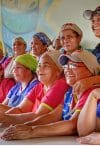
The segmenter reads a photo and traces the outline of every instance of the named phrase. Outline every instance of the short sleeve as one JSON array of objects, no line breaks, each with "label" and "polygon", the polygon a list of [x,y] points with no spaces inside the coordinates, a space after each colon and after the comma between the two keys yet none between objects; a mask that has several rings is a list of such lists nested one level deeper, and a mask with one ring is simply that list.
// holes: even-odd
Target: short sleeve
[{"label": "short sleeve", "polygon": [[78,102],[76,106],[76,110],[81,110],[83,107],[90,93],[93,89],[97,88],[98,87],[93,87],[89,89],[83,93]]},{"label": "short sleeve", "polygon": [[64,79],[59,79],[61,80],[57,80],[55,83],[50,89],[47,93],[42,99],[41,103],[44,103],[53,108],[57,107],[58,105],[63,103],[65,93],[66,93],[69,87],[66,83],[66,80]]},{"label": "short sleeve", "polygon": [[42,96],[44,96],[43,89],[43,84],[42,83],[38,83],[35,87],[31,89],[31,90],[27,96],[27,98],[33,102],[35,102],[36,99],[41,100]]}]

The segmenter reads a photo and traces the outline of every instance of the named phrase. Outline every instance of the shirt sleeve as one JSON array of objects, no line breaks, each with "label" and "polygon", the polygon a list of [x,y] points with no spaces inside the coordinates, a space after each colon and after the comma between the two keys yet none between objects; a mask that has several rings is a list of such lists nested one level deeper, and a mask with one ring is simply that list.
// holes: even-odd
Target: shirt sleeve
[{"label": "shirt sleeve", "polygon": [[43,93],[43,84],[39,83],[38,83],[35,87],[31,89],[31,90],[27,96],[27,98],[33,102],[35,102],[36,99],[42,100],[40,99]]},{"label": "shirt sleeve", "polygon": [[1,83],[0,86],[0,103],[3,102],[6,97],[8,93],[15,84],[15,81],[12,79],[4,78]]},{"label": "shirt sleeve", "polygon": [[84,92],[79,99],[78,103],[77,104],[75,109],[77,110],[75,111],[81,111],[81,110],[83,107],[90,93],[93,89],[97,88],[98,87],[95,87],[91,88]]},{"label": "shirt sleeve", "polygon": [[55,82],[55,83],[50,89],[47,93],[42,99],[41,103],[43,103],[47,105],[52,108],[54,108],[58,106],[58,105],[63,103],[65,93],[66,93],[69,87],[66,83],[66,80],[65,79],[61,79]]}]

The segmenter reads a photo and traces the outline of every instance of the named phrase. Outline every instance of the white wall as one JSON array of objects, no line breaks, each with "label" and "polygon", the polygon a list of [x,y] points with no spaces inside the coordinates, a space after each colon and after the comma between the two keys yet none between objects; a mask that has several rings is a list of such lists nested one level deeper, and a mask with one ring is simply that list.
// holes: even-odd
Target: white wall
[{"label": "white wall", "polygon": [[[87,48],[94,48],[96,44],[100,41],[99,39],[95,37],[91,29],[91,21],[87,20],[86,21],[83,17],[83,11],[87,9],[89,9],[94,10],[99,4],[100,6],[100,0],[54,0],[50,7],[49,6],[48,10],[45,15],[45,22],[44,20],[40,22],[39,29],[37,30],[42,30],[46,31],[45,27],[43,27],[42,23],[48,23],[48,24],[56,34],[57,35],[59,31],[61,25],[65,23],[66,22],[73,22],[77,24],[83,31],[84,37],[83,35],[82,45]],[[48,0],[41,0],[40,3],[41,3]],[[41,11],[43,11],[43,7],[41,7]]]},{"label": "white wall", "polygon": [[[91,29],[91,21],[87,20],[84,19],[82,15],[83,15],[83,11],[87,9],[91,9],[94,10],[99,4],[100,6],[100,0],[39,0],[39,15],[32,15],[32,20],[31,22],[27,21],[30,16],[28,15],[30,11],[29,11],[31,7],[29,6],[32,6],[33,0],[26,0],[28,1],[22,0],[18,0],[14,1],[8,0],[2,0],[4,3],[4,1],[8,3],[7,4],[6,6],[11,10],[12,14],[7,16],[7,19],[5,19],[6,26],[9,25],[8,28],[10,27],[9,33],[10,34],[7,34],[5,38],[8,42],[5,42],[10,46],[12,39],[16,34],[14,31],[15,30],[20,32],[21,29],[30,30],[30,32],[24,33],[19,35],[22,35],[28,43],[33,34],[34,33],[38,31],[43,31],[49,35],[52,39],[57,35],[58,35],[61,25],[65,23],[66,22],[72,22],[77,24],[83,31],[83,38],[82,43],[83,47],[90,49],[93,49],[95,46],[99,41],[94,35]],[[23,24],[23,21],[20,21],[20,18],[17,22],[21,24],[20,30],[17,24],[11,25],[16,22],[14,21],[9,21],[8,23],[8,16],[12,16],[14,14],[13,10],[17,11],[17,8],[19,12],[21,13],[17,13],[18,15],[22,14],[25,9],[26,16],[25,14],[25,20],[26,20]],[[1,23],[0,26],[0,38],[2,38],[1,33]],[[36,22],[36,19],[38,19],[38,23],[37,24],[33,23]],[[34,29],[33,25],[36,25],[36,29]],[[13,35],[10,32],[11,31],[11,27],[12,29]],[[33,12],[33,11],[31,12],[36,13],[35,11]],[[17,1],[17,5],[16,7],[16,3]],[[19,8],[18,6],[20,6],[20,10]]]}]

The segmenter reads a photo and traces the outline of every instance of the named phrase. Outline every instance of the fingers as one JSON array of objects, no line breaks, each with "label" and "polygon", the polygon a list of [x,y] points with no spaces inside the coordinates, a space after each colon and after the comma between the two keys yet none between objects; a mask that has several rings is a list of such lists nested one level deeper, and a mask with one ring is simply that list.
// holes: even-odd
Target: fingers
[{"label": "fingers", "polygon": [[1,139],[6,140],[10,140],[14,139],[14,131],[15,127],[11,125],[9,128],[5,129],[3,133],[1,135]]},{"label": "fingers", "polygon": [[80,137],[82,138],[77,138],[77,140],[78,142],[83,144],[87,144],[89,140],[85,137]]},{"label": "fingers", "polygon": [[76,83],[73,87],[73,92],[72,90],[73,94],[79,95],[78,94],[80,93],[81,89],[81,85],[77,84]]}]

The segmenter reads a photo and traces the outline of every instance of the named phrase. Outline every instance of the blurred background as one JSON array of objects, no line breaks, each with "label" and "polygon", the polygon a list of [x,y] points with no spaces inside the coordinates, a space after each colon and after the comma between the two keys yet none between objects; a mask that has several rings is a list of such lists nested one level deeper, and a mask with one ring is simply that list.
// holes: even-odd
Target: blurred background
[{"label": "blurred background", "polygon": [[28,45],[27,46],[27,50],[30,50],[30,41],[34,33],[40,31],[44,32],[52,39],[58,35],[59,34],[59,30],[62,24],[66,22],[72,22],[77,24],[83,31],[83,37],[82,44],[84,48],[90,49],[94,49],[95,45],[100,41],[94,35],[91,29],[91,23],[89,20],[85,20],[83,17],[83,11],[87,9],[91,9],[94,10],[99,4],[100,6],[100,0],[0,0],[0,40],[2,40],[3,44],[4,51],[6,50],[10,56],[12,54],[11,50],[12,44],[12,42],[15,37],[22,36],[26,41]]}]

